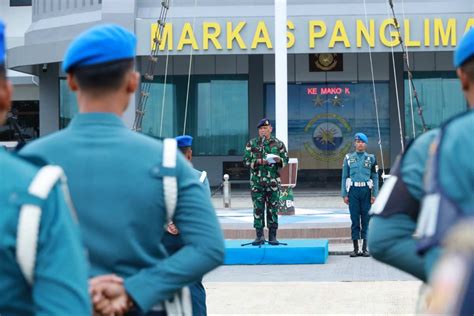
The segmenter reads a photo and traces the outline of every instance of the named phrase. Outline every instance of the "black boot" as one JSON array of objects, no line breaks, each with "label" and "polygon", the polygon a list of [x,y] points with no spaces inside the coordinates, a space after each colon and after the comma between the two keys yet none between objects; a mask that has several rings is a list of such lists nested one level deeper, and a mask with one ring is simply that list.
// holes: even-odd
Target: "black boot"
[{"label": "black boot", "polygon": [[263,228],[257,228],[256,231],[256,238],[252,243],[252,245],[256,246],[261,245],[263,245],[265,241],[264,235],[264,231]]},{"label": "black boot", "polygon": [[357,257],[359,254],[359,244],[358,240],[353,240],[354,251],[349,253],[350,257]]},{"label": "black boot", "polygon": [[278,245],[279,243],[279,242],[276,238],[277,232],[277,228],[270,228],[269,233],[269,244],[272,245]]},{"label": "black boot", "polygon": [[363,239],[362,252],[362,256],[365,257],[370,257],[370,255],[367,249],[367,240],[365,239]]}]

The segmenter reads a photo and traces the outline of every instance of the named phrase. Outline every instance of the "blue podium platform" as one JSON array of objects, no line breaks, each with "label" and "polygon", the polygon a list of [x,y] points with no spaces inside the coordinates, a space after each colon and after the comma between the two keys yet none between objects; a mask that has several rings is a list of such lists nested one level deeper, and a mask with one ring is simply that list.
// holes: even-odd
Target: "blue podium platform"
[{"label": "blue podium platform", "polygon": [[283,245],[273,246],[266,244],[260,247],[251,245],[241,246],[242,244],[250,242],[252,240],[226,240],[225,260],[224,264],[229,265],[273,265],[296,264],[322,264],[326,263],[328,256],[328,240],[320,239],[289,239],[280,241],[289,245]]}]

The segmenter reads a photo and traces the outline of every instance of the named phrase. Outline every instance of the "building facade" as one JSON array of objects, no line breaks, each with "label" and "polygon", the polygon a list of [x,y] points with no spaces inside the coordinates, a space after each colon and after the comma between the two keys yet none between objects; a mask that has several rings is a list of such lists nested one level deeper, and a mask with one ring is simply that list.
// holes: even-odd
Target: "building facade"
[{"label": "building facade", "polygon": [[[141,0],[32,0],[32,21],[25,35],[24,44],[8,51],[8,68],[39,76],[39,131],[44,135],[65,127],[77,111],[75,97],[66,87],[65,76],[60,67],[63,55],[70,41],[85,28],[100,23],[118,23],[137,34],[137,69],[151,86],[141,132],[156,138],[171,137],[185,133],[194,136],[194,162],[197,168],[208,170],[211,185],[218,185],[224,172],[230,172],[234,181],[246,178],[239,166],[246,141],[257,134],[256,124],[263,117],[275,120],[274,21],[274,0],[215,1],[211,0],[171,0],[164,32],[160,36],[158,65],[153,69],[153,79],[148,81],[149,55],[154,43],[162,1]],[[412,96],[400,44],[387,0],[338,0],[330,2],[315,0],[288,0],[287,44],[288,50],[288,146],[290,157],[299,158],[300,170],[299,183],[316,186],[329,186],[337,184],[344,154],[351,150],[353,133],[360,131],[369,135],[369,150],[377,155],[380,165],[388,169],[404,142],[421,132],[422,128]],[[470,0],[443,1],[437,0],[408,0],[394,5],[416,87],[428,128],[436,127],[444,120],[465,109],[466,105],[452,65],[452,53],[464,32],[474,25],[474,3]],[[139,92],[124,117],[127,126],[132,126]]]},{"label": "building facade", "polygon": [[[39,81],[38,77],[16,71],[8,70],[7,74],[14,86],[14,90],[12,110],[9,114],[7,124],[0,127],[0,142],[7,142],[22,139],[26,141],[39,137]],[[19,0],[10,0],[6,1],[0,1],[0,18],[7,25],[6,32],[6,39],[7,49],[24,45],[24,35],[31,23],[32,19],[32,12],[31,1]]]}]

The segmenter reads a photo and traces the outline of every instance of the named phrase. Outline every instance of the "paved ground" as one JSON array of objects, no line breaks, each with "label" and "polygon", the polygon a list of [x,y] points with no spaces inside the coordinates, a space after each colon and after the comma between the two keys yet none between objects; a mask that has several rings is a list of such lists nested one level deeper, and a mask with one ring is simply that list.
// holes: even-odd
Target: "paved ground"
[{"label": "paved ground", "polygon": [[250,266],[224,266],[219,268],[206,276],[204,282],[208,295],[209,314],[342,314],[346,315],[361,314],[386,315],[414,314],[420,282],[408,275],[378,262],[370,258],[353,258],[338,256],[330,256],[327,264],[323,265]]},{"label": "paved ground", "polygon": [[222,266],[205,276],[205,282],[341,282],[374,281],[413,281],[415,279],[409,275],[394,268],[378,262],[374,259],[361,257],[353,258],[346,256],[329,256],[327,263],[319,265],[257,265],[235,266]]},{"label": "paved ground", "polygon": [[[349,315],[361,314],[370,315],[414,315],[417,296],[421,283],[409,275],[369,258],[352,258],[334,255],[330,257],[325,265],[308,265],[222,266],[206,276],[204,282],[208,296],[207,301],[209,314],[214,315],[245,314],[304,314]],[[281,225],[333,227],[351,226],[347,207],[343,202],[337,190],[295,190],[296,215],[280,217]],[[213,196],[213,203],[223,226],[229,225],[246,227],[252,224],[252,203],[248,190],[233,190],[230,210],[223,208],[222,195]],[[345,253],[350,250],[351,244],[330,244],[329,251]]]},{"label": "paved ground", "polygon": [[388,281],[384,282],[353,282],[349,283],[323,282],[269,282],[247,283],[236,282],[228,283],[206,283],[208,311],[209,315],[247,315],[254,314],[277,315],[313,314],[328,315],[414,315],[417,295],[420,283],[416,281],[407,281],[399,282]]}]

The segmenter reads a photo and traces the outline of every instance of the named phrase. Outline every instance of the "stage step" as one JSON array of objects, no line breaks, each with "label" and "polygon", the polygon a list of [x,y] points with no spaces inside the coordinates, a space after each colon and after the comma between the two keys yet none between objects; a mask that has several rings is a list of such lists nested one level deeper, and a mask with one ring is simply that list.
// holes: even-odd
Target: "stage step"
[{"label": "stage step", "polygon": [[283,243],[287,243],[287,245],[272,246],[267,244],[259,247],[250,245],[242,246],[242,244],[248,243],[254,240],[237,240],[225,240],[226,246],[225,260],[224,264],[229,265],[273,265],[296,264],[322,264],[326,263],[328,256],[328,240],[322,239],[290,239],[278,240]]}]

